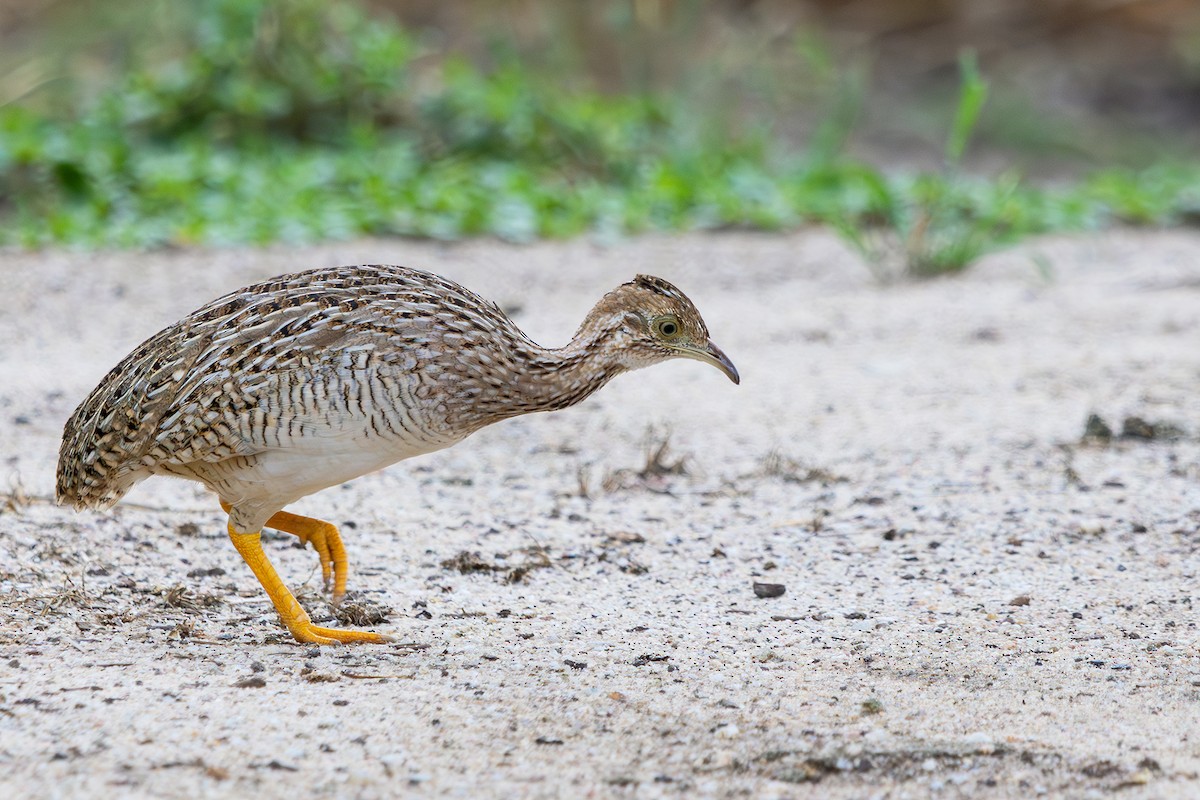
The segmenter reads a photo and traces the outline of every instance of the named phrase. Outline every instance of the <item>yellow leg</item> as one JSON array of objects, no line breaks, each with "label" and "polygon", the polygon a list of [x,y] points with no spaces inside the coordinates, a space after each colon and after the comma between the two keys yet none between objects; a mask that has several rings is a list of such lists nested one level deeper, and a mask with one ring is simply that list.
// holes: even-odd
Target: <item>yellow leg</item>
[{"label": "yellow leg", "polygon": [[[346,590],[348,575],[348,559],[338,528],[331,523],[282,511],[273,515],[264,526],[297,536],[304,545],[311,543],[319,558],[325,590],[330,590],[331,571],[333,578],[332,602],[336,605],[343,601]],[[221,506],[228,513],[231,507],[222,499]]]},{"label": "yellow leg", "polygon": [[314,625],[307,614],[281,579],[262,549],[260,533],[238,533],[230,523],[228,527],[229,536],[235,547],[258,579],[273,603],[283,623],[297,641],[323,645],[354,642],[381,643],[392,641],[391,637],[371,632],[328,628]]}]

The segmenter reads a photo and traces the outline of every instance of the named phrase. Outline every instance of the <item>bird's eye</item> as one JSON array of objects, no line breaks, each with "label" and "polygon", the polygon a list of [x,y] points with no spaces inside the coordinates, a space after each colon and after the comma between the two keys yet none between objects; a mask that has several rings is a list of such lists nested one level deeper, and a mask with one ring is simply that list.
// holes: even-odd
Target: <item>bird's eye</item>
[{"label": "bird's eye", "polygon": [[654,326],[655,331],[663,338],[673,338],[679,334],[681,329],[678,320],[672,316],[666,316],[655,321]]}]

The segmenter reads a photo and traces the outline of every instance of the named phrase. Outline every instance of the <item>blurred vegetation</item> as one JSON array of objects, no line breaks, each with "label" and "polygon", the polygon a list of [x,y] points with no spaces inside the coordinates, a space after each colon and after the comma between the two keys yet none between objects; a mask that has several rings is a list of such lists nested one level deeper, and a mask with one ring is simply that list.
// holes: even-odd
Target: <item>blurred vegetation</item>
[{"label": "blurred vegetation", "polygon": [[944,168],[913,172],[885,170],[849,156],[845,147],[862,107],[861,74],[836,67],[811,37],[799,37],[791,50],[815,75],[805,99],[821,116],[801,146],[778,134],[771,119],[652,88],[604,92],[570,63],[532,65],[515,48],[496,43],[482,60],[447,55],[385,16],[370,16],[360,5],[319,0],[197,0],[147,4],[116,23],[120,43],[83,71],[76,61],[54,67],[72,79],[32,83],[15,66],[0,75],[0,244],[35,247],[53,244],[122,247],[307,241],[370,234],[451,238],[488,234],[515,241],[586,233],[609,237],[651,229],[784,229],[812,223],[830,224],[865,255],[881,279],[961,270],[984,252],[1036,232],[1098,228],[1109,224],[1162,225],[1193,223],[1200,217],[1200,164],[1185,162],[1104,171],[1056,186],[1033,185],[1015,172],[985,178],[968,176],[961,164],[988,96],[988,85],[971,56],[962,59],[957,104],[944,116]]}]

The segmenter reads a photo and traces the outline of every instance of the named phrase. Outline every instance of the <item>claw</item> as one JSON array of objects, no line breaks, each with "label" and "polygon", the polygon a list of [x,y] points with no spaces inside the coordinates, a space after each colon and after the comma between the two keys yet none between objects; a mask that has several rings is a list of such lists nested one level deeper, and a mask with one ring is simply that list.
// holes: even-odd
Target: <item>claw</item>
[{"label": "claw", "polygon": [[326,531],[321,528],[312,528],[296,534],[304,547],[310,544],[318,555],[323,579],[323,586],[326,592],[331,590],[331,567],[333,560],[330,546],[326,539]]},{"label": "claw", "polygon": [[311,543],[319,558],[325,590],[332,591],[332,601],[335,605],[340,604],[345,595],[348,575],[348,561],[345,549],[337,527],[330,523],[286,512],[278,512],[269,519],[266,526],[298,537],[305,546]]}]

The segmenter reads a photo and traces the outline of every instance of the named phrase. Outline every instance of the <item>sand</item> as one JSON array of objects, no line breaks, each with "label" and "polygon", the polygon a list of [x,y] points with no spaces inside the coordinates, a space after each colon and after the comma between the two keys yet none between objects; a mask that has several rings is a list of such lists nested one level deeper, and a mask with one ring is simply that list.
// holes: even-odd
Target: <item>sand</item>
[{"label": "sand", "polygon": [[[880,288],[857,258],[826,233],[660,236],[601,246],[585,241],[520,246],[371,240],[311,247],[139,253],[1,252],[0,517],[0,788],[7,797],[647,797],[1200,797],[1200,346],[1200,234],[1123,232],[1041,240],[990,257],[962,277]],[[380,261],[418,266],[453,277],[501,303],[538,342],[562,344],[597,297],[639,271],[663,276],[687,291],[744,377],[740,387],[698,362],[676,362],[620,378],[577,408],[500,423],[459,445],[309,497],[292,507],[343,526],[357,607],[400,644],[321,649],[292,642],[227,538],[215,498],[193,483],[153,478],[108,513],[76,513],[53,505],[53,472],[63,421],[103,374],[140,341],[214,296],[260,278],[313,266]],[[312,551],[271,533],[266,549],[315,617],[336,625]],[[1093,412],[1114,431],[1111,440],[1080,441]],[[758,598],[754,583],[783,585],[784,595]]]}]

